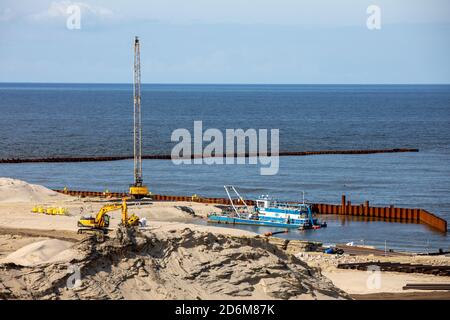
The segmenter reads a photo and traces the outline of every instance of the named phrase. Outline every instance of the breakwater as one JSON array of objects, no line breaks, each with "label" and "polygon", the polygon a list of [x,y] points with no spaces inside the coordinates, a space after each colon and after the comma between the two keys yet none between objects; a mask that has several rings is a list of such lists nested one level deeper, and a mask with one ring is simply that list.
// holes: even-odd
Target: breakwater
[{"label": "breakwater", "polygon": [[[124,156],[97,156],[75,157],[56,157],[34,158],[8,158],[0,159],[0,163],[48,163],[71,162],[88,162],[111,161],[115,161],[133,159],[133,156],[126,155]],[[333,150],[311,151],[303,151],[279,152],[278,156],[300,156],[323,155],[332,155],[341,154],[354,155],[384,153],[414,152],[418,152],[420,149],[411,148],[396,148],[392,149],[383,149],[349,150]],[[143,155],[141,159],[156,160],[171,160],[172,156],[169,154],[159,154],[157,155]],[[258,156],[258,154],[246,153],[241,154],[235,153],[233,154],[217,155],[213,157],[249,157]],[[207,158],[206,156],[200,155],[192,155],[186,158],[180,157],[173,159],[186,159]],[[266,155],[271,156],[270,152]]]}]

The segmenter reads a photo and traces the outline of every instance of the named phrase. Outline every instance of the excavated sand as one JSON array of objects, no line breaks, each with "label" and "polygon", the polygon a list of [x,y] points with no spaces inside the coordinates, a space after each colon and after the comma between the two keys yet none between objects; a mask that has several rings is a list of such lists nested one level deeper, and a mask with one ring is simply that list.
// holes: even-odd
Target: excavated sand
[{"label": "excavated sand", "polygon": [[[27,246],[9,255],[9,263],[0,264],[0,299],[343,299],[348,298],[347,294],[338,289],[318,272],[292,255],[287,254],[261,238],[218,235],[186,229],[167,232],[139,232],[136,236],[119,228],[115,238],[104,240],[91,237],[69,248],[69,244],[58,242],[64,259],[58,253],[45,250],[48,240]],[[69,272],[75,267],[80,271],[81,285],[69,288],[74,275]],[[39,251],[39,259],[29,258]],[[25,267],[23,262],[33,262]]]},{"label": "excavated sand", "polygon": [[8,178],[0,178],[0,203],[35,202],[42,202],[58,200],[62,200],[66,199],[66,196],[39,185],[30,184],[24,181]]},{"label": "excavated sand", "polygon": [[32,243],[10,254],[5,258],[0,261],[0,263],[10,263],[22,266],[35,266],[46,263],[57,262],[64,262],[71,261],[75,256],[74,250],[68,249],[74,244],[70,242],[54,239],[50,239]]}]

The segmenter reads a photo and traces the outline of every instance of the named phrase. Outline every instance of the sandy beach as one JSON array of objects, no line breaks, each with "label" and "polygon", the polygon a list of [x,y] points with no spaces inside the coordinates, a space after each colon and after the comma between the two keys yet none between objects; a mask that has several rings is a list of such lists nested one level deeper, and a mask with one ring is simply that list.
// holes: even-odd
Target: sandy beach
[{"label": "sandy beach", "polygon": [[[139,235],[131,244],[122,239],[119,244],[115,232],[120,221],[120,212],[110,212],[112,230],[107,241],[99,242],[89,235],[77,234],[77,220],[84,215],[95,214],[102,206],[115,200],[111,199],[79,198],[59,194],[43,187],[12,179],[0,178],[0,299],[85,299],[119,298],[132,299],[138,298],[153,299],[213,299],[217,298],[236,299],[299,299],[400,298],[406,295],[410,298],[418,298],[427,293],[401,289],[408,283],[450,283],[450,277],[411,273],[381,272],[378,286],[368,283],[370,275],[367,271],[337,269],[337,263],[382,261],[439,265],[450,265],[450,257],[403,255],[385,257],[372,254],[358,255],[329,255],[319,252],[306,252],[299,246],[290,245],[283,249],[279,244],[284,242],[276,238],[268,238],[243,230],[195,224],[199,219],[204,219],[208,213],[221,210],[213,205],[185,202],[154,202],[130,203],[129,212],[147,220],[147,225],[139,230]],[[82,269],[83,286],[72,290],[64,288],[68,274],[66,269],[74,263]],[[69,212],[65,215],[49,215],[31,212],[34,206],[66,208]],[[436,297],[443,299],[450,297],[449,292],[435,292]],[[179,206],[191,207],[195,215],[182,211]],[[107,284],[111,281],[115,283],[114,288]]]}]

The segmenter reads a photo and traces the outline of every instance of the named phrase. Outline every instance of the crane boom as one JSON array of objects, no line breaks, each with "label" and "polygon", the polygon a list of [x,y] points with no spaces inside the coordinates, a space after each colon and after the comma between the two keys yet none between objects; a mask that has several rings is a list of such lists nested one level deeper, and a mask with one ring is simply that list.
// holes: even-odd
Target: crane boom
[{"label": "crane boom", "polygon": [[141,102],[140,104],[141,96],[140,90],[141,84],[140,57],[140,46],[138,37],[135,37],[134,52],[134,174],[135,184],[138,185],[142,183],[142,141],[141,118]]},{"label": "crane boom", "polygon": [[147,187],[143,184],[142,165],[142,137],[141,114],[141,79],[140,56],[140,44],[139,39],[136,35],[134,43],[134,84],[133,88],[134,100],[133,106],[134,118],[133,145],[134,159],[134,184],[130,185],[129,195],[137,199],[143,198],[149,194]]}]

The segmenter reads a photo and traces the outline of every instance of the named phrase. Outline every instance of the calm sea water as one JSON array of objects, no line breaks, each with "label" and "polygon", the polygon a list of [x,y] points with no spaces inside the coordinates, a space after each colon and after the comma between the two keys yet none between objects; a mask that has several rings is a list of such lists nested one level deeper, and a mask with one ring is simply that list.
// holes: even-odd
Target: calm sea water
[{"label": "calm sea water", "polygon": [[[332,155],[280,158],[280,172],[274,176],[260,176],[258,165],[192,165],[176,166],[170,161],[144,160],[144,179],[154,193],[224,197],[223,184],[235,184],[248,199],[264,194],[288,200],[301,199],[301,191],[306,191],[307,201],[338,203],[343,192],[355,203],[368,200],[373,204],[424,208],[450,220],[450,86],[334,86],[258,85],[143,85],[143,134],[145,154],[169,153],[174,144],[170,140],[171,132],[178,127],[192,130],[194,120],[203,120],[203,128],[280,128],[280,149],[287,151],[410,147],[420,149],[419,153],[361,155]],[[132,154],[132,85],[52,84],[0,84],[0,158],[58,156],[117,155]],[[384,247],[385,239],[391,248],[421,251],[441,248],[450,249],[450,238],[421,225],[366,221],[329,216],[329,228],[317,231],[291,232],[284,237],[313,239],[331,243],[352,241]],[[74,189],[109,190],[123,191],[132,180],[132,161],[91,163],[23,164],[0,164],[0,176],[13,177],[55,188],[67,186]],[[265,228],[243,227],[262,233]]]}]

